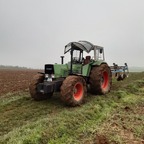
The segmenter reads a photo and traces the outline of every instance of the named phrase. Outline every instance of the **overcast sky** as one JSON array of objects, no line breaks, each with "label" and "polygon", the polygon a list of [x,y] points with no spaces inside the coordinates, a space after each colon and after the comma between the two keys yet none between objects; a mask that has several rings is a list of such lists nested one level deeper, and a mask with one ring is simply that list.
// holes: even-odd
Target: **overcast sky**
[{"label": "overcast sky", "polygon": [[109,65],[112,65],[113,62],[123,65],[123,63],[127,62],[129,66],[144,66],[144,0],[0,0],[0,65],[6,65],[23,66],[35,68],[43,68],[44,63],[60,63],[60,56],[63,55],[65,45],[72,41],[86,40],[96,45],[104,46],[105,52],[105,58]]}]

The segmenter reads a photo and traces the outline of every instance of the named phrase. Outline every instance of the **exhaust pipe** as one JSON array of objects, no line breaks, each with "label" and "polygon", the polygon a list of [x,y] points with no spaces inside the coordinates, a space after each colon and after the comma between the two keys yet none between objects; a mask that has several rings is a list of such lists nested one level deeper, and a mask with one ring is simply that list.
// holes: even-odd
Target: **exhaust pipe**
[{"label": "exhaust pipe", "polygon": [[64,62],[64,56],[61,56],[61,64],[65,63]]}]

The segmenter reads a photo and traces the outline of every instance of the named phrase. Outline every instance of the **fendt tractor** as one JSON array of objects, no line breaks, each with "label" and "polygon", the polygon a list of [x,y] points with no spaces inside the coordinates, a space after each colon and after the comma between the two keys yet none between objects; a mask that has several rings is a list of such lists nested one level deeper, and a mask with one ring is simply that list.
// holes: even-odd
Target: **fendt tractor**
[{"label": "fendt tractor", "polygon": [[[104,55],[104,51],[103,47],[95,45],[89,42],[85,41],[81,41],[77,42],[71,42],[65,46],[64,53],[64,54],[69,53],[70,53],[70,62],[64,64],[64,56],[61,56],[61,64],[45,64],[45,68],[44,73],[39,73],[35,75],[29,86],[31,97],[35,100],[43,100],[51,97],[52,96],[54,92],[56,92],[60,91],[61,95],[60,95],[63,102],[68,105],[73,106],[81,105],[83,103],[84,99],[87,94],[87,88],[93,94],[98,94],[102,95],[107,93],[110,91],[112,83],[112,73],[110,68],[106,62],[105,61]],[[93,51],[93,56],[87,55],[84,58],[84,54],[91,54]]]}]

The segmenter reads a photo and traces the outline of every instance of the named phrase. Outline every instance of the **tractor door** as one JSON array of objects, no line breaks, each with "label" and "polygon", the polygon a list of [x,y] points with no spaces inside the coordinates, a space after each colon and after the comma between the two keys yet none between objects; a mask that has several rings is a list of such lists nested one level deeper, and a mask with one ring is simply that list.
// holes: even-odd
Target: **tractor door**
[{"label": "tractor door", "polygon": [[74,74],[82,74],[82,67],[83,55],[83,51],[82,50],[78,50],[74,49],[73,51],[72,49],[71,56],[71,64],[72,62],[71,73]]}]

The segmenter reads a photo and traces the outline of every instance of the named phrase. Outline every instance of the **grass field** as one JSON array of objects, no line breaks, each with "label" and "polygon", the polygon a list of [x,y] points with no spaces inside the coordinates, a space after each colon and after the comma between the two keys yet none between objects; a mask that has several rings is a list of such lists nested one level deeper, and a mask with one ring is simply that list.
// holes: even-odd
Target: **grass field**
[{"label": "grass field", "polygon": [[45,101],[37,102],[32,100],[28,92],[21,91],[17,92],[4,94],[0,96],[0,144],[109,144],[144,144],[144,73],[131,73],[129,77],[123,81],[119,82],[113,79],[112,89],[110,93],[104,96],[95,96],[88,93],[84,104],[78,107],[68,107],[64,105],[60,99],[60,94],[56,93],[52,98]]}]

